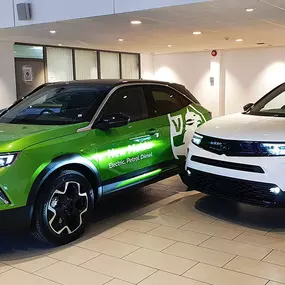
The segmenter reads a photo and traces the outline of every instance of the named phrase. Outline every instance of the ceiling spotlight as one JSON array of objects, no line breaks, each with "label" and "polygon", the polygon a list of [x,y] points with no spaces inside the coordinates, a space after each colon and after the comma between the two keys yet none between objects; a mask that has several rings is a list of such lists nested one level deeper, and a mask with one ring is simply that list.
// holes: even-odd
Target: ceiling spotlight
[{"label": "ceiling spotlight", "polygon": [[195,31],[194,33],[193,31],[193,35],[201,35],[203,33],[199,31]]},{"label": "ceiling spotlight", "polygon": [[62,44],[58,44],[58,46],[62,46]]},{"label": "ceiling spotlight", "polygon": [[52,34],[55,34],[57,32],[54,30],[50,30],[51,35]]},{"label": "ceiling spotlight", "polygon": [[239,38],[241,39],[236,39],[236,42],[243,42],[243,39]]},{"label": "ceiling spotlight", "polygon": [[123,42],[124,40],[125,39],[121,38],[117,40],[120,42]]},{"label": "ceiling spotlight", "polygon": [[173,45],[168,45],[168,48],[171,48],[172,46]]},{"label": "ceiling spotlight", "polygon": [[139,25],[143,23],[139,20],[134,20],[130,22],[132,25]]},{"label": "ceiling spotlight", "polygon": [[255,9],[256,8],[246,8],[246,12],[253,12]]}]

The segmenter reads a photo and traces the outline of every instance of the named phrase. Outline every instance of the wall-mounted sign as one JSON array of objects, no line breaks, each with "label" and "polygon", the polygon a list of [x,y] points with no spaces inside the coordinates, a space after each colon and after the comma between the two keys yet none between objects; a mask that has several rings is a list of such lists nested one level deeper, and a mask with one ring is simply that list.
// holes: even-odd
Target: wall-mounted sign
[{"label": "wall-mounted sign", "polygon": [[210,85],[213,86],[214,86],[214,80],[215,82],[214,77],[210,77]]},{"label": "wall-mounted sign", "polygon": [[33,80],[33,75],[32,66],[27,65],[23,65],[22,68],[23,81],[26,82],[32,82]]}]

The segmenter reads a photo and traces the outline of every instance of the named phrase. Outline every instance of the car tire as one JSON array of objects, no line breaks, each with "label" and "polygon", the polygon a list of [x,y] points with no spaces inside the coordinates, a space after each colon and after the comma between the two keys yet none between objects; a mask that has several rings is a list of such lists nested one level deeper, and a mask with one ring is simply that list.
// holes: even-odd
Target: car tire
[{"label": "car tire", "polygon": [[187,191],[191,191],[191,189],[189,187],[189,178],[186,172],[182,174],[180,174],[180,177],[183,183],[188,187]]},{"label": "car tire", "polygon": [[41,241],[54,245],[63,245],[71,242],[79,238],[84,232],[94,208],[94,194],[91,185],[84,175],[79,172],[71,170],[64,170],[52,175],[44,184],[40,191],[39,197],[36,202],[32,226],[32,233],[34,237]]}]

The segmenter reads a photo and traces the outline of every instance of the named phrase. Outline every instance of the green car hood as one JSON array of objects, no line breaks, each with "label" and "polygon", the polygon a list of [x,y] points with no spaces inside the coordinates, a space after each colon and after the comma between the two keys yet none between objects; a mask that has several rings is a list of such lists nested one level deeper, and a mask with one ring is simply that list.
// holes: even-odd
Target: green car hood
[{"label": "green car hood", "polygon": [[32,125],[10,124],[0,124],[0,152],[11,152],[20,151],[32,145],[45,141],[72,134],[76,132],[80,128],[88,124],[86,123],[82,123],[80,124],[66,125],[62,126],[44,125]]}]

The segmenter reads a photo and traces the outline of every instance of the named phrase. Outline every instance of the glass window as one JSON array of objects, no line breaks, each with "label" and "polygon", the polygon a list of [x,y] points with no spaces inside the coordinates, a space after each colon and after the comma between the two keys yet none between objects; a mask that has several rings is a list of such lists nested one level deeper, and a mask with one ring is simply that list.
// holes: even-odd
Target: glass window
[{"label": "glass window", "polygon": [[0,117],[0,123],[23,124],[48,125],[55,125],[70,124],[88,121],[91,121],[91,119],[105,97],[112,87],[104,85],[89,86],[75,85],[48,85],[37,90],[32,94],[21,100]]},{"label": "glass window", "polygon": [[281,85],[270,92],[264,97],[260,100],[250,109],[248,113],[250,114],[257,115],[278,116],[285,116],[285,84]]},{"label": "glass window", "polygon": [[100,52],[100,60],[101,74],[101,78],[104,79],[119,79],[120,77],[120,70],[119,55],[118,53],[106,52]]},{"label": "glass window", "polygon": [[75,56],[76,76],[77,81],[78,80],[91,79],[98,79],[97,58],[97,52],[95,51],[81,50],[75,50]]},{"label": "glass window", "polygon": [[188,97],[193,103],[201,105],[200,104],[198,100],[197,100],[185,86],[179,84],[173,83],[172,82],[171,87],[172,87],[179,91],[180,92]]},{"label": "glass window", "polygon": [[131,117],[131,121],[136,121],[147,118],[148,116],[147,106],[142,87],[124,87],[116,91],[112,97],[108,101],[103,111],[103,116],[108,115],[114,113],[123,113]]},{"label": "glass window", "polygon": [[39,59],[43,59],[43,47],[41,46],[35,46],[23,45],[19,45],[15,44],[14,47],[14,56],[17,58],[24,58]]},{"label": "glass window", "polygon": [[48,82],[67,81],[73,80],[73,69],[72,54],[72,50],[63,48],[47,47],[47,64],[48,78]]},{"label": "glass window", "polygon": [[164,87],[153,87],[151,92],[155,102],[155,112],[157,116],[159,116],[175,112],[183,108],[184,107],[180,99],[180,95],[168,88]]},{"label": "glass window", "polygon": [[139,79],[139,56],[135,54],[121,54],[122,68],[122,78],[125,79]]}]

